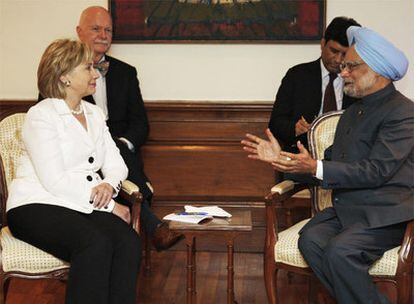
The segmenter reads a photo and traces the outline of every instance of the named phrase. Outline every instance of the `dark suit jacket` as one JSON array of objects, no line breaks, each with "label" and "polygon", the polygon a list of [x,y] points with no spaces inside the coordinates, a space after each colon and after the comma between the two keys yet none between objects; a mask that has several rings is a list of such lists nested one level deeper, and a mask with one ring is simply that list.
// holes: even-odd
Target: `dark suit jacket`
[{"label": "dark suit jacket", "polygon": [[[114,138],[129,169],[129,179],[138,185],[145,196],[147,188],[146,183],[148,179],[145,174],[143,168],[143,163],[140,151],[140,147],[146,142],[148,136],[149,130],[148,120],[137,77],[137,71],[133,66],[105,54],[105,59],[109,61],[109,68],[105,78],[106,82],[107,103],[108,111],[108,119],[107,123],[111,134]],[[122,142],[116,138],[123,137],[130,141],[135,146],[135,152],[131,153]],[[88,96],[83,99],[94,103],[92,96]]]},{"label": "dark suit jacket", "polygon": [[[295,136],[295,123],[303,116],[308,122],[312,122],[318,115],[321,107],[322,99],[322,80],[320,62],[320,58],[318,60],[297,65],[289,69],[282,81],[276,96],[276,100],[274,105],[269,124],[270,129],[277,139],[281,142],[284,149],[290,151],[296,152],[296,141],[299,140],[307,147],[307,135],[304,134],[298,137]],[[345,109],[356,100],[344,94],[342,108]]]},{"label": "dark suit jacket", "polygon": [[130,141],[138,150],[145,143],[148,136],[149,129],[147,116],[138,81],[136,69],[128,64],[107,55],[105,57],[110,63],[106,77],[107,103],[108,109],[108,123],[111,134],[117,137],[124,137]]},{"label": "dark suit jacket", "polygon": [[338,124],[333,145],[330,149],[332,161],[323,161],[323,178],[322,187],[333,190],[333,203],[337,216],[345,227],[357,222],[372,227],[381,227],[414,219],[414,103],[396,90],[391,84],[384,89],[362,99],[348,108],[342,116]]}]

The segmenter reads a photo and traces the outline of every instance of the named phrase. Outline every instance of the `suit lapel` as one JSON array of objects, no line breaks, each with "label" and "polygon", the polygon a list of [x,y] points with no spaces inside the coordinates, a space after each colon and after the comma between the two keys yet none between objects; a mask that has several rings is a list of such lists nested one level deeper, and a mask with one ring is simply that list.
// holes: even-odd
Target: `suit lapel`
[{"label": "suit lapel", "polygon": [[69,109],[64,100],[60,99],[55,99],[54,105],[57,112],[60,117],[62,122],[65,127],[67,133],[71,136],[75,138],[80,138],[83,142],[89,146],[93,146],[94,142],[90,134],[93,130],[89,130],[94,123],[90,123],[91,119],[86,116],[91,116],[91,111],[86,105],[86,103],[82,102],[82,105],[84,109],[87,122],[88,131],[84,129],[80,122],[72,115]]},{"label": "suit lapel", "polygon": [[304,79],[304,83],[308,84],[308,88],[303,90],[303,94],[306,94],[302,97],[307,101],[303,103],[303,115],[307,121],[312,122],[318,114],[321,106],[322,92],[322,80],[320,63],[320,59],[310,63],[306,72],[304,75],[307,79]]},{"label": "suit lapel", "polygon": [[314,88],[313,92],[314,96],[313,100],[318,103],[318,111],[319,109],[321,104],[322,96],[322,79],[320,63],[320,59],[318,59],[312,64],[311,68],[311,72],[312,76],[311,77],[312,83],[312,87]]},{"label": "suit lapel", "polygon": [[96,141],[99,136],[99,128],[96,128],[100,125],[95,120],[95,118],[94,113],[89,104],[85,103],[85,115],[87,122],[88,128],[87,132],[88,136],[88,139],[94,146]]},{"label": "suit lapel", "polygon": [[113,108],[112,110],[113,105],[112,103],[114,99],[113,92],[116,91],[114,87],[116,84],[116,63],[113,59],[112,57],[105,55],[106,60],[110,61],[109,62],[109,66],[108,71],[105,77],[106,87],[107,103],[108,115],[109,117],[109,113],[112,113]]}]

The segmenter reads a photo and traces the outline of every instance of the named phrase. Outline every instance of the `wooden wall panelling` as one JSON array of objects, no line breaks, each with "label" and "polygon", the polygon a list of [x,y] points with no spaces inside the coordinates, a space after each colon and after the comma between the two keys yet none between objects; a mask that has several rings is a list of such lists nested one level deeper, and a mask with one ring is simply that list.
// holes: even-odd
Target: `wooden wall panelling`
[{"label": "wooden wall panelling", "polygon": [[0,100],[0,120],[4,117],[14,113],[25,112],[33,105],[35,104],[35,100]]},{"label": "wooden wall panelling", "polygon": [[212,195],[218,197],[233,197],[250,196],[258,198],[262,198],[274,181],[274,171],[265,164],[247,159],[247,154],[242,150],[240,141],[247,132],[262,134],[267,125],[270,112],[270,105],[264,104],[260,105],[195,103],[146,103],[150,124],[150,135],[147,144],[143,149],[143,154],[145,161],[145,170],[155,187],[157,196],[201,196]]},{"label": "wooden wall panelling", "polygon": [[[252,211],[253,223],[252,235],[243,236],[236,240],[236,250],[262,252],[264,233],[264,206],[263,197],[274,183],[274,172],[268,165],[248,159],[240,144],[246,133],[262,134],[268,123],[271,109],[270,104],[249,104],[193,103],[146,103],[150,125],[150,136],[147,144],[143,149],[145,169],[155,189],[153,208],[160,217],[168,213],[181,208],[186,204],[207,205],[220,205],[230,211],[241,208],[247,208]],[[203,250],[224,250],[225,248],[220,240],[199,240],[198,247]],[[183,244],[177,249],[184,249]]]},{"label": "wooden wall panelling", "polygon": [[156,145],[149,144],[144,147],[145,169],[156,190],[155,197],[190,197],[194,198],[210,196],[216,200],[232,200],[242,197],[262,198],[266,192],[273,183],[274,175],[270,167],[265,164],[247,159],[246,154],[239,145],[196,145],[192,144]]},{"label": "wooden wall panelling", "polygon": [[[150,134],[147,143],[142,149],[146,171],[155,189],[153,208],[156,214],[161,217],[168,213],[181,208],[188,203],[200,205],[220,205],[230,211],[242,208],[251,210],[253,219],[253,234],[236,240],[236,250],[262,252],[264,233],[264,196],[274,183],[274,172],[268,165],[248,159],[240,144],[246,133],[262,134],[268,123],[272,105],[263,103],[177,102],[147,102],[146,106],[150,125]],[[26,111],[35,101],[2,100],[0,104],[0,117],[10,113]],[[218,250],[225,250],[223,244],[215,240],[198,241],[199,249]]]}]

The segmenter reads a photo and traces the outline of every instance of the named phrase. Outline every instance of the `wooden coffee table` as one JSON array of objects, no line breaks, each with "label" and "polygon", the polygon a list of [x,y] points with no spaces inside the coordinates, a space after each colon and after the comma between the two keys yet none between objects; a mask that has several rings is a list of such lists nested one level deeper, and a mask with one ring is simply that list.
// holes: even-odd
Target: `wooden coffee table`
[{"label": "wooden coffee table", "polygon": [[204,224],[191,224],[172,221],[169,225],[170,229],[175,230],[181,233],[185,236],[187,251],[187,304],[196,303],[196,237],[209,236],[213,236],[216,238],[221,238],[226,242],[227,246],[228,261],[227,270],[227,303],[229,304],[238,303],[235,301],[234,288],[234,239],[242,233],[250,232],[252,230],[251,213],[250,211],[234,211],[231,218],[227,219],[219,218],[215,218],[211,221]]}]

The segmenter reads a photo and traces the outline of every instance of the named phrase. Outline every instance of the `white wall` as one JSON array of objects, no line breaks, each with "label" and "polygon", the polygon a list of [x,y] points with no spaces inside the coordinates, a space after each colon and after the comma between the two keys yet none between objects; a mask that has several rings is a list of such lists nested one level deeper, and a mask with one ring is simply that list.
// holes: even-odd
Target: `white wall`
[{"label": "white wall", "polygon": [[[313,60],[320,55],[319,45],[272,45],[174,44],[113,44],[111,51],[113,55],[137,67],[144,99],[149,100],[267,101],[273,102],[275,94],[282,78],[288,68],[298,63]],[[98,5],[107,6],[108,0],[0,0],[0,99],[33,99],[37,97],[36,80],[36,69],[41,55],[46,46],[56,38],[76,36],[75,30],[80,12],[89,5]],[[405,52],[411,63],[408,73],[404,79],[396,83],[398,88],[409,97],[414,98],[414,73],[414,0],[327,0],[327,22],[337,15],[351,16],[362,24],[379,32],[390,39]]]}]

